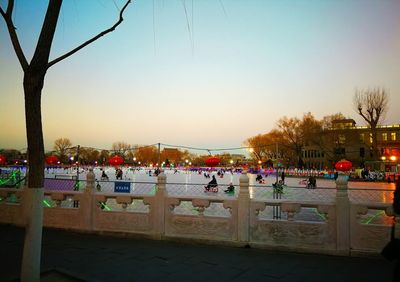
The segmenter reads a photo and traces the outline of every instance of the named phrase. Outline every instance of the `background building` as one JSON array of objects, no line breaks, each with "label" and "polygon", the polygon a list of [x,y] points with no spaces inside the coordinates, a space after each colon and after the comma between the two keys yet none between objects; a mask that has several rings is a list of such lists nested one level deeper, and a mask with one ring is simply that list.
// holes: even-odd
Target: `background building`
[{"label": "background building", "polygon": [[339,120],[334,120],[331,127],[322,131],[320,136],[316,136],[315,141],[312,145],[305,146],[302,153],[305,168],[314,168],[319,169],[332,168],[337,161],[344,158],[352,162],[354,167],[365,167],[378,170],[387,171],[398,171],[400,152],[400,124],[390,125],[383,125],[377,126],[377,153],[374,153],[372,148],[373,138],[370,127],[366,126],[356,126],[356,122],[352,119],[343,119]]}]

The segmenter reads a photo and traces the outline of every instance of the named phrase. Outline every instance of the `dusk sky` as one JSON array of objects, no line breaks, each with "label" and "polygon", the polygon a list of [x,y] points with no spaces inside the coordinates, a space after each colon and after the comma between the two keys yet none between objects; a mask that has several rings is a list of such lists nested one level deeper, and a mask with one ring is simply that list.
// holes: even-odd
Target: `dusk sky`
[{"label": "dusk sky", "polygon": [[[389,110],[383,124],[400,124],[400,0],[321,0],[317,1],[285,0],[137,0],[128,6],[122,24],[113,32],[48,70],[42,97],[42,117],[46,150],[51,150],[55,139],[62,137],[69,138],[74,144],[110,149],[113,142],[122,141],[131,144],[144,144],[165,143],[207,148],[221,148],[240,147],[246,138],[273,130],[278,119],[284,116],[299,117],[310,111],[318,119],[338,112],[355,119],[358,125],[366,125],[353,109],[352,99],[356,88],[383,87],[390,92]],[[4,20],[0,17],[0,148],[26,149],[24,105],[21,68],[12,48]],[[63,5],[50,58],[58,57],[99,32],[113,25],[117,19],[124,0],[65,0]],[[16,0],[14,18],[18,35],[26,56],[30,61],[47,6],[48,0]],[[5,9],[7,0],[0,0],[0,5]]]}]

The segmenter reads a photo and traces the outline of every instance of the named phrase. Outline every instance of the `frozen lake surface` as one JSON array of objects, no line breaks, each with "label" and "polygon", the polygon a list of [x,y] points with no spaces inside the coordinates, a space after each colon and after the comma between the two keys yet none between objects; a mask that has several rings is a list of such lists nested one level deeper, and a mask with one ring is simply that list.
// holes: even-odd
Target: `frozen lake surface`
[{"label": "frozen lake surface", "polygon": [[[213,201],[204,214],[208,216],[229,216],[229,211],[223,208],[221,200],[235,198],[238,194],[240,173],[227,172],[221,177],[215,172],[210,172],[210,176],[215,175],[219,188],[217,193],[210,192],[204,193],[204,186],[211,180],[198,173],[182,170],[174,171],[167,168],[164,172],[167,178],[166,188],[169,196],[182,198],[181,204],[175,208],[174,213],[198,215],[197,209],[191,205],[190,198],[208,198]],[[114,193],[115,182],[129,182],[130,194],[141,195],[153,195],[156,191],[157,176],[153,176],[155,169],[144,168],[137,170],[123,168],[122,180],[116,180],[116,170],[112,167],[97,168],[93,169],[96,176],[96,193]],[[335,183],[332,179],[317,179],[317,189],[308,189],[300,182],[306,178],[292,177],[286,177],[283,193],[278,195],[283,200],[305,202],[319,202],[334,203],[336,194]],[[349,181],[349,198],[352,203],[363,202],[392,203],[395,183],[371,182],[361,182]],[[256,174],[247,174],[249,178],[249,190],[251,200],[266,201],[274,199],[277,194],[273,192],[272,184],[276,182],[276,175],[264,176],[264,183],[256,182]],[[327,219],[314,208],[302,208],[301,212],[296,215],[297,219],[302,220],[323,221]],[[46,178],[58,178],[71,179],[77,176],[76,169],[64,169],[50,169],[46,171]],[[361,216],[360,220],[370,223],[390,223],[390,218],[385,216],[382,211],[370,210],[367,215]],[[126,210],[133,212],[149,212],[148,207],[140,200],[135,200]],[[105,204],[106,210],[117,211],[122,209],[113,199],[109,199]],[[267,206],[265,210],[260,213],[260,218],[271,219],[274,213],[271,206]],[[87,172],[84,168],[79,171],[80,187],[84,187]],[[231,194],[223,192],[231,182],[235,187],[235,192]],[[102,170],[106,172],[108,180],[101,180]]]}]

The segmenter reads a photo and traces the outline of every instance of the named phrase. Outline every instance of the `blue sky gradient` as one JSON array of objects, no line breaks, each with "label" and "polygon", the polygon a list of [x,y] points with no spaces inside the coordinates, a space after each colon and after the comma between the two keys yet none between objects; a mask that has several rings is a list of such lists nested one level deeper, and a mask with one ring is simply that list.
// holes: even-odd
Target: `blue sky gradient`
[{"label": "blue sky gradient", "polygon": [[[364,124],[353,109],[352,98],[356,88],[385,87],[390,93],[390,106],[384,124],[400,123],[400,50],[400,0],[322,0],[318,1],[216,0],[136,0],[127,8],[122,24],[112,33],[49,69],[43,92],[42,105],[45,145],[48,150],[52,148],[54,140],[60,137],[70,138],[72,143],[109,149],[114,141],[122,141],[132,144],[151,144],[159,142],[211,148],[240,147],[246,138],[271,130],[278,119],[286,115],[300,117],[309,110],[318,118],[339,112],[355,119],[360,126]],[[11,45],[3,18],[0,22],[0,125],[2,129],[0,148],[25,148],[26,144],[22,83],[22,72]],[[64,1],[51,56],[56,58],[114,23],[124,0],[70,0]],[[32,56],[48,0],[17,0],[14,18],[19,38],[29,61]],[[0,0],[0,6],[5,7],[7,0]]]}]

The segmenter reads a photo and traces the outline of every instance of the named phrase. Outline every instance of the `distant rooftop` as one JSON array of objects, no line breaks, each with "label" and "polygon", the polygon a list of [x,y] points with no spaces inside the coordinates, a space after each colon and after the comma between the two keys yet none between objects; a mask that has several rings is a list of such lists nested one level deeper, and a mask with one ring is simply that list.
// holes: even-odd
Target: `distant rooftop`
[{"label": "distant rooftop", "polygon": [[[332,123],[332,128],[330,129],[367,129],[371,127],[369,125],[361,126],[356,126],[356,123],[354,119],[339,119],[337,120],[333,120]],[[394,124],[390,125],[378,125],[377,128],[389,128],[387,129],[396,128],[400,128],[400,124]]]},{"label": "distant rooftop", "polygon": [[332,123],[332,127],[335,129],[340,129],[351,128],[355,127],[356,121],[352,119],[340,119],[336,120],[333,120]]}]

